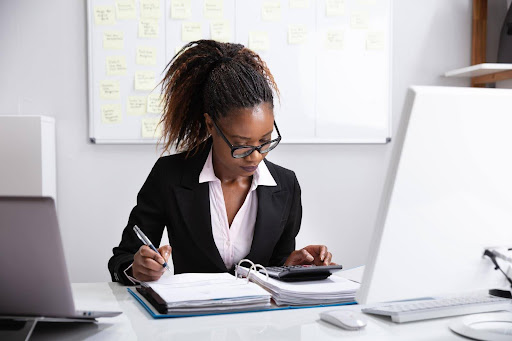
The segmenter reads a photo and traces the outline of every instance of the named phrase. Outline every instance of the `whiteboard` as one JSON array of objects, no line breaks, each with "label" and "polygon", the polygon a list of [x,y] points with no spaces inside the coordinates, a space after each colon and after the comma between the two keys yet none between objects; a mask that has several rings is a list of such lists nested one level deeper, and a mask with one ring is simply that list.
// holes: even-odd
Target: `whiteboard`
[{"label": "whiteboard", "polygon": [[155,104],[161,89],[158,85],[164,75],[164,69],[176,52],[191,39],[213,39],[215,32],[223,34],[218,39],[242,44],[255,50],[269,66],[281,93],[280,101],[275,97],[275,115],[284,143],[385,143],[391,140],[391,127],[390,79],[391,71],[391,0],[135,0],[88,0],[89,106],[89,136],[93,143],[156,143],[159,137],[154,125],[159,119],[161,109]]}]

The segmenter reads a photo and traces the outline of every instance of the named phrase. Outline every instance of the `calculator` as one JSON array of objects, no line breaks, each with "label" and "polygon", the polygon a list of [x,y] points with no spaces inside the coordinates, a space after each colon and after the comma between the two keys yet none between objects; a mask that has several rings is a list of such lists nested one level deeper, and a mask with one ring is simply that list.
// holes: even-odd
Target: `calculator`
[{"label": "calculator", "polygon": [[[342,269],[342,265],[328,265],[324,266],[308,265],[294,265],[290,266],[276,266],[266,267],[269,276],[276,279],[283,281],[303,281],[320,280],[328,278],[331,274],[338,271]],[[265,270],[259,270],[260,273],[265,274]]]}]

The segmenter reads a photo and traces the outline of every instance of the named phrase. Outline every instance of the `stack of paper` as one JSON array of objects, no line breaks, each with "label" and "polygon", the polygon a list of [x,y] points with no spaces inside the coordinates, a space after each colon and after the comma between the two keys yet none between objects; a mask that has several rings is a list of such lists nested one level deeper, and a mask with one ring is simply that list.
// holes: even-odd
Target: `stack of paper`
[{"label": "stack of paper", "polygon": [[156,281],[150,282],[141,282],[142,286],[147,289],[145,296],[159,311],[166,310],[166,313],[175,315],[204,314],[258,310],[270,308],[270,294],[257,285],[241,278],[237,279],[228,273],[189,273],[176,275],[166,275]]},{"label": "stack of paper", "polygon": [[[249,279],[264,288],[272,294],[272,298],[278,306],[287,305],[299,306],[304,305],[324,305],[354,302],[356,292],[359,288],[359,283],[334,275],[332,275],[326,279],[313,281],[287,282],[281,281],[271,278],[267,279],[266,275],[257,272],[251,271],[249,275]],[[249,269],[242,267],[238,267],[238,272],[245,276]]]}]

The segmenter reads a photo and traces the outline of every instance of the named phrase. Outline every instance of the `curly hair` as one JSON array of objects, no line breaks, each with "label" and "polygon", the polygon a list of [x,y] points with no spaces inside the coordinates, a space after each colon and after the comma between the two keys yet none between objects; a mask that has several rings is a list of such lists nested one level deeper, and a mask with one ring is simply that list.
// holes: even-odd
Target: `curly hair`
[{"label": "curly hair", "polygon": [[167,71],[161,83],[164,108],[164,113],[160,122],[163,126],[163,132],[162,136],[164,147],[163,152],[169,152],[174,146],[177,152],[183,151],[194,154],[198,151],[199,146],[209,137],[204,118],[205,112],[215,119],[226,116],[232,109],[252,107],[263,102],[269,103],[273,106],[273,90],[279,97],[279,91],[273,77],[266,64],[256,53],[240,44],[224,43],[211,40],[198,40],[187,44],[175,55],[166,67]]}]

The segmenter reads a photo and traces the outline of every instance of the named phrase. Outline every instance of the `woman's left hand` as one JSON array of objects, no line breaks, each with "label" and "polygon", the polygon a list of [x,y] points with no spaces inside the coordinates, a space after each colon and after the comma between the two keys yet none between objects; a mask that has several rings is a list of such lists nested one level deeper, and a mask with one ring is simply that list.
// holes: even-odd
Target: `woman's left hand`
[{"label": "woman's left hand", "polygon": [[286,266],[291,265],[306,265],[310,264],[319,265],[335,265],[335,263],[331,263],[332,255],[327,249],[326,245],[310,245],[298,250],[293,251],[287,259],[284,265]]}]

